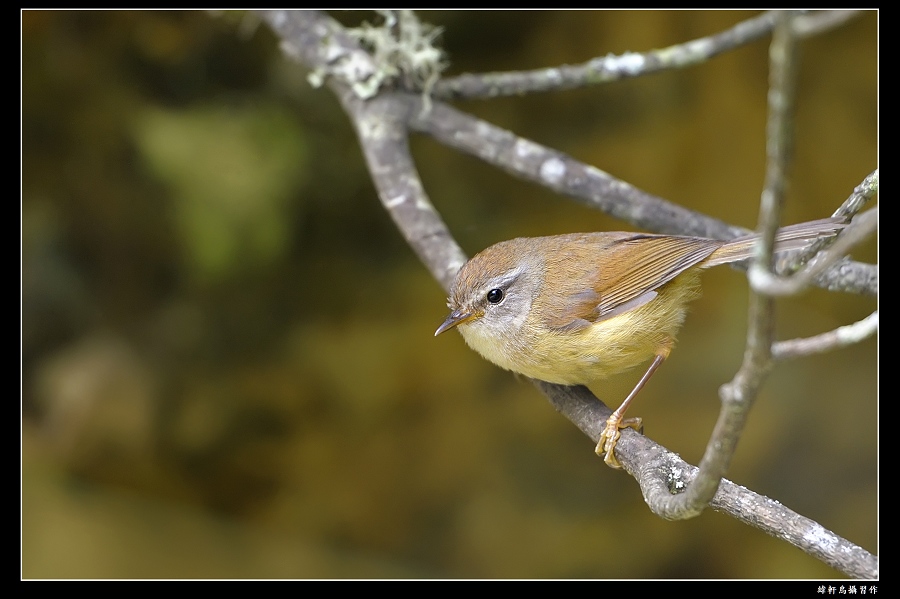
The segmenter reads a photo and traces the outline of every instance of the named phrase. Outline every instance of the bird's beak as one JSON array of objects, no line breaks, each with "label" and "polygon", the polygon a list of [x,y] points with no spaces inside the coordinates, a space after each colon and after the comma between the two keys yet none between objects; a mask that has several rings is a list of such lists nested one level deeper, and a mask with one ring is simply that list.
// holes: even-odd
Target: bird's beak
[{"label": "bird's beak", "polygon": [[479,316],[475,313],[468,312],[458,309],[451,312],[443,323],[439,326],[434,335],[436,336],[448,330],[473,319]]}]

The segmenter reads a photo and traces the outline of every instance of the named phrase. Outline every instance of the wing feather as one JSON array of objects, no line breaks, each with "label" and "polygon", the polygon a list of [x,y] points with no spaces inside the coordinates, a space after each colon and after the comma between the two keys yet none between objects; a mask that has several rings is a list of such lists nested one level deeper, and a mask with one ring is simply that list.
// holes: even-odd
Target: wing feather
[{"label": "wing feather", "polygon": [[[612,239],[598,237],[598,255],[602,255],[602,262],[591,268],[577,270],[570,264],[553,265],[559,270],[547,276],[556,276],[561,293],[552,299],[554,305],[546,305],[547,324],[550,328],[569,331],[583,329],[595,323],[637,308],[654,299],[658,289],[688,269],[704,260],[724,243],[716,240],[662,235],[633,234]],[[590,238],[584,236],[572,240],[582,243]]]}]

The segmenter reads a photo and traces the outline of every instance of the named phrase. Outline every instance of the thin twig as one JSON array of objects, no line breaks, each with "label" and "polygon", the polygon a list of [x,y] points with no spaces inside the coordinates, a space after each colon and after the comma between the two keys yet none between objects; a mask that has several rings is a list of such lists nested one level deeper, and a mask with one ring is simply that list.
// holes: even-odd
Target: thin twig
[{"label": "thin twig", "polygon": [[839,261],[844,260],[852,248],[868,239],[878,228],[878,209],[875,208],[857,216],[851,225],[844,229],[828,248],[820,252],[800,270],[788,277],[781,277],[754,264],[749,268],[748,277],[752,288],[755,292],[771,296],[783,296],[797,294],[816,282],[821,275]]},{"label": "thin twig", "polygon": [[776,360],[781,360],[807,356],[843,348],[853,344],[858,343],[871,336],[878,330],[878,312],[877,310],[864,319],[850,325],[841,326],[831,331],[807,338],[788,340],[775,343],[772,348],[772,357]]},{"label": "thin twig", "polygon": [[[727,469],[743,431],[751,408],[771,367],[770,351],[772,342],[774,321],[774,303],[771,298],[750,291],[747,341],[742,364],[732,381],[720,387],[721,408],[718,420],[706,448],[695,480],[689,485],[683,501],[673,506],[691,516],[711,499]],[[779,13],[770,48],[769,120],[767,126],[767,169],[764,189],[761,195],[759,240],[751,267],[772,268],[774,240],[783,203],[791,152],[793,127],[795,39],[790,27],[790,13]]]},{"label": "thin twig", "polygon": [[837,9],[839,10],[831,10],[813,11],[800,15],[793,19],[792,25],[795,35],[800,38],[804,38],[821,34],[844,25],[850,20],[859,16],[864,11],[858,10]]},{"label": "thin twig", "polygon": [[579,65],[569,65],[528,71],[468,74],[447,78],[437,83],[434,88],[434,97],[447,100],[463,98],[473,99],[523,95],[529,93],[563,90],[611,82],[677,68],[683,68],[701,63],[717,55],[765,37],[772,31],[776,13],[768,12],[741,22],[729,29],[716,34],[660,49],[641,53],[635,52],[598,57]]}]

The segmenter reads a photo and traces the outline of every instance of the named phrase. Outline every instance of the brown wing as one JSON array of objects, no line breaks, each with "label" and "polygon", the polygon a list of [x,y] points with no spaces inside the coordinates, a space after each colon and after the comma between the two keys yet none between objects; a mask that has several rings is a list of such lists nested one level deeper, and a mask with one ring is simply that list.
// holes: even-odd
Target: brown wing
[{"label": "brown wing", "polygon": [[553,301],[553,306],[546,306],[546,313],[551,314],[546,324],[554,329],[576,330],[639,307],[656,297],[656,290],[689,268],[703,261],[724,242],[715,240],[661,235],[634,234],[613,239],[597,246],[602,262],[582,271],[560,266],[559,277],[567,280],[560,287],[561,293]]}]

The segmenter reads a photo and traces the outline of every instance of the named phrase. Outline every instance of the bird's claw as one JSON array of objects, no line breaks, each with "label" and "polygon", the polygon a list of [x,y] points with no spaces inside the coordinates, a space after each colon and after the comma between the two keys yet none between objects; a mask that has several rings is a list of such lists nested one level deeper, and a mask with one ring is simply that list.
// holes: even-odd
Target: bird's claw
[{"label": "bird's claw", "polygon": [[632,428],[639,432],[642,432],[642,421],[639,417],[624,419],[620,416],[614,413],[609,418],[597,444],[595,451],[598,455],[604,455],[604,460],[607,465],[615,469],[622,469],[621,465],[614,455],[614,450],[618,440],[621,435],[620,430],[624,428]]}]

